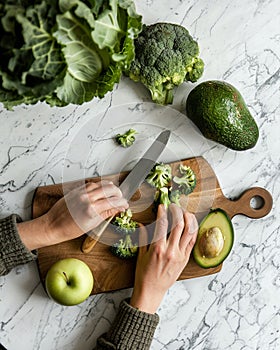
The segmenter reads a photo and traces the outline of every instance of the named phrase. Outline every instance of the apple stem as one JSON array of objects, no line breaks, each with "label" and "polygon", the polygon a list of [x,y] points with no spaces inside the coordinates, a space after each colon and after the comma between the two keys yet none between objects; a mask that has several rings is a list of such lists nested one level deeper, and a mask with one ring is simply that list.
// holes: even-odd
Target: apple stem
[{"label": "apple stem", "polygon": [[66,282],[69,286],[70,283],[67,275],[63,270],[64,277],[65,275]]}]

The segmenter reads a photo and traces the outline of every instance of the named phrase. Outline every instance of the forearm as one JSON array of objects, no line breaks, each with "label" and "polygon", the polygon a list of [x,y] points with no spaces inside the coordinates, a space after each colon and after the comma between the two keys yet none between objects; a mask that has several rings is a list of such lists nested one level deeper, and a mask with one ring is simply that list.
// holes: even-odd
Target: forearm
[{"label": "forearm", "polygon": [[48,228],[47,215],[43,215],[35,219],[29,221],[17,223],[17,227],[19,235],[23,243],[30,251],[54,244],[59,243],[59,241],[55,242],[55,234],[51,235],[51,233]]},{"label": "forearm", "polygon": [[19,234],[17,227],[21,220],[19,216],[14,214],[6,218],[0,220],[0,275],[4,275],[8,273],[12,269],[18,265],[27,263],[36,259],[37,256],[35,251],[30,251],[23,243]]},{"label": "forearm", "polygon": [[148,294],[145,290],[145,288],[141,288],[135,287],[130,301],[130,305],[135,308],[136,308],[141,311],[152,314],[156,313],[160,305],[165,294],[165,292],[158,290],[154,290],[154,292],[152,293],[148,292]]},{"label": "forearm", "polygon": [[109,331],[98,339],[95,350],[108,349],[135,350],[133,349],[149,350],[157,326],[159,322],[159,316],[156,314],[150,314],[137,309],[128,304],[128,300],[124,300],[121,304],[117,315]]}]

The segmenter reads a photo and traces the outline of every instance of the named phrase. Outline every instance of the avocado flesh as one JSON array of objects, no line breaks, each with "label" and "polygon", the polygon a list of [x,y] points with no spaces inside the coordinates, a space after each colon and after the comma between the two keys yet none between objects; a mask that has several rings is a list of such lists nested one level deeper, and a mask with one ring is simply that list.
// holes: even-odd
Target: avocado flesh
[{"label": "avocado flesh", "polygon": [[[211,211],[202,221],[199,226],[198,236],[193,251],[193,256],[196,263],[200,266],[204,268],[208,268],[217,266],[223,262],[226,258],[230,252],[232,248],[234,239],[234,232],[232,223],[230,219],[224,210],[219,208]],[[208,234],[208,237],[205,236]]]},{"label": "avocado flesh", "polygon": [[259,130],[255,121],[247,107],[245,102],[238,90],[234,87],[226,82],[213,80],[204,82],[196,86],[189,94],[186,103],[186,111],[187,115],[194,123],[205,137],[221,144],[231,149],[239,151],[249,149],[255,146],[259,137]]}]

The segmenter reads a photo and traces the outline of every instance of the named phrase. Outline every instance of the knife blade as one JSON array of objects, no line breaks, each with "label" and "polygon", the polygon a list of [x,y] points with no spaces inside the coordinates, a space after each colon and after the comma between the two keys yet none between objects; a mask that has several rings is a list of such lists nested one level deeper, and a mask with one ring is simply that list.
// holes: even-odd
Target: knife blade
[{"label": "knife blade", "polygon": [[170,135],[170,131],[166,130],[161,133],[153,143],[142,157],[133,168],[132,170],[121,184],[119,188],[122,192],[124,197],[128,200],[131,198],[141,184],[145,179],[155,164],[166,145],[169,139]]},{"label": "knife blade", "polygon": [[[136,164],[121,184],[119,188],[122,191],[123,197],[129,200],[144,181],[150,171],[156,163],[159,157],[163,151],[169,139],[171,134],[170,130],[166,130],[160,133],[160,134],[149,148],[142,157]],[[87,233],[87,236],[84,241],[81,248],[82,252],[89,253],[93,248],[104,231],[108,226],[114,216],[104,221],[97,227],[91,231]]]}]

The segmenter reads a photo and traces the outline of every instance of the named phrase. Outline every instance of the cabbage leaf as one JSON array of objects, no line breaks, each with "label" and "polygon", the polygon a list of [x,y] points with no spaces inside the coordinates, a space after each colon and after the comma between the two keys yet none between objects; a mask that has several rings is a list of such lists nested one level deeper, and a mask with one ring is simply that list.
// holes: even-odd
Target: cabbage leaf
[{"label": "cabbage leaf", "polygon": [[142,18],[136,12],[133,0],[97,0],[93,1],[71,0],[46,0],[42,1],[20,0],[0,1],[0,101],[8,110],[21,103],[33,104],[39,101],[44,101],[52,106],[64,106],[71,103],[80,104],[89,101],[95,97],[102,98],[108,91],[112,91],[115,84],[119,82],[123,71],[129,67],[134,57],[134,40],[142,30]]}]

